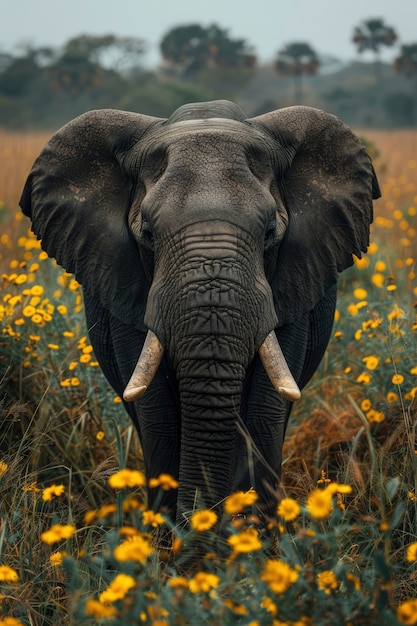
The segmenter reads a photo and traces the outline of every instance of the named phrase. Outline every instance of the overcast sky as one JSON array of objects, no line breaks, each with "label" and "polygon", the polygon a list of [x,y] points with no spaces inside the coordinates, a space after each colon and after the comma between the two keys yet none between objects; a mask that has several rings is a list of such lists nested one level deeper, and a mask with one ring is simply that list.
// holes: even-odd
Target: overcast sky
[{"label": "overcast sky", "polygon": [[[242,38],[253,45],[260,62],[271,61],[279,49],[288,42],[307,41],[318,53],[336,56],[344,60],[357,58],[356,50],[351,40],[353,30],[362,20],[370,18],[382,18],[387,25],[394,27],[400,38],[400,43],[417,42],[417,0],[286,0],[48,0],[0,0],[1,31],[0,51],[14,51],[17,44],[28,41],[35,46],[59,46],[72,37],[82,34],[112,34],[120,36],[134,36],[144,39],[149,46],[144,62],[150,66],[158,64],[161,60],[157,46],[164,34],[174,26],[198,22],[204,26],[214,23],[228,30],[231,38]],[[386,49],[385,58],[392,59],[394,49]]]}]

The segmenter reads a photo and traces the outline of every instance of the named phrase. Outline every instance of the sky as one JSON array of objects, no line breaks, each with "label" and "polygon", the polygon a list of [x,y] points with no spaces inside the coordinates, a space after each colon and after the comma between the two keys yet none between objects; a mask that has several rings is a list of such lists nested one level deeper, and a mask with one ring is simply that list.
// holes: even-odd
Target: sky
[{"label": "sky", "polygon": [[[73,37],[82,34],[128,36],[134,36],[145,40],[148,48],[143,63],[150,68],[160,64],[159,43],[166,32],[175,26],[196,23],[206,26],[213,23],[228,31],[232,39],[244,39],[253,46],[260,63],[272,62],[278,50],[288,43],[302,41],[309,43],[318,54],[335,56],[345,61],[361,58],[370,60],[369,52],[360,58],[351,40],[354,27],[369,18],[381,18],[398,33],[401,43],[413,43],[417,41],[417,0],[286,0],[43,0],[0,0],[1,30],[0,51],[16,53],[18,44],[29,43],[36,47],[47,46],[58,47]],[[390,60],[395,54],[395,49],[389,48],[384,51],[383,59]]]}]

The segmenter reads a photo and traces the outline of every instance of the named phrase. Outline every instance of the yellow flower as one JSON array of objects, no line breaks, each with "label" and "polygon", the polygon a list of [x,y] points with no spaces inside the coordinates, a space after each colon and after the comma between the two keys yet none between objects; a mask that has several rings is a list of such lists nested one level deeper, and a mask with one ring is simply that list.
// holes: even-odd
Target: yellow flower
[{"label": "yellow flower", "polygon": [[365,364],[366,368],[370,370],[374,370],[378,367],[380,359],[376,356],[370,355],[372,356],[363,357],[362,360]]},{"label": "yellow flower", "polygon": [[58,305],[57,307],[57,311],[62,315],[64,316],[67,315],[67,307],[64,305]]},{"label": "yellow flower", "polygon": [[57,543],[63,539],[69,539],[76,530],[75,526],[69,524],[65,525],[57,524],[41,534],[41,540],[46,543],[49,544]]},{"label": "yellow flower", "polygon": [[93,599],[89,599],[86,603],[85,610],[87,615],[97,618],[108,617],[113,617],[117,615],[117,612],[115,608],[111,606],[107,606],[98,601]]},{"label": "yellow flower", "polygon": [[[278,614],[278,609],[276,604],[269,597],[265,596],[262,601],[261,603],[261,607],[263,608],[274,617]],[[274,626],[275,626],[276,622],[276,620],[273,621]],[[280,622],[279,622],[280,625],[284,623]]]},{"label": "yellow flower", "polygon": [[333,510],[332,493],[326,489],[315,489],[310,492],[308,497],[306,507],[309,513],[313,519],[320,520],[325,518],[331,514]]},{"label": "yellow flower", "polygon": [[296,500],[289,498],[283,498],[280,502],[277,508],[277,512],[278,516],[282,518],[285,521],[292,521],[297,518],[300,513],[300,507]]},{"label": "yellow flower", "polygon": [[371,280],[372,284],[379,288],[381,288],[384,284],[385,278],[383,274],[376,272],[376,273],[372,275]]},{"label": "yellow flower", "polygon": [[18,575],[16,571],[10,567],[6,565],[0,565],[0,581],[5,582],[17,582],[18,578]]},{"label": "yellow flower", "polygon": [[124,598],[130,589],[134,588],[136,584],[135,579],[131,576],[120,572],[113,580],[110,584],[99,596],[99,601],[104,604],[111,603]]},{"label": "yellow flower", "polygon": [[233,549],[234,553],[247,553],[255,551],[262,549],[262,544],[259,539],[258,532],[255,528],[248,528],[239,533],[235,535],[231,535],[227,540],[229,544]]},{"label": "yellow flower", "polygon": [[375,270],[378,272],[384,272],[386,269],[386,263],[383,261],[377,261],[375,264]]},{"label": "yellow flower", "polygon": [[346,579],[352,583],[354,587],[355,590],[360,590],[361,586],[360,584],[360,580],[354,575],[352,573],[348,572],[347,574],[346,572]]},{"label": "yellow flower", "polygon": [[417,561],[417,542],[413,542],[407,546],[406,555],[406,560],[409,562],[413,562]]},{"label": "yellow flower", "polygon": [[218,518],[216,513],[211,510],[202,510],[194,513],[191,517],[190,522],[193,529],[199,532],[203,532],[208,530],[213,527],[216,523]]},{"label": "yellow flower", "polygon": [[143,473],[137,470],[122,469],[117,472],[113,474],[109,477],[108,482],[111,487],[115,489],[121,489],[127,487],[135,487],[144,486],[146,483],[145,477]]},{"label": "yellow flower", "polygon": [[155,528],[159,526],[160,525],[165,524],[165,520],[164,519],[160,513],[155,513],[155,512],[151,510],[146,510],[148,511],[143,511],[142,518],[143,524],[148,525],[148,524]]},{"label": "yellow flower", "polygon": [[371,410],[370,409],[372,405],[370,400],[368,399],[364,399],[363,401],[362,399],[360,406],[361,410],[365,412],[369,410]]},{"label": "yellow flower", "polygon": [[371,382],[372,378],[370,374],[366,372],[362,372],[357,378],[356,381],[365,385],[369,384]]},{"label": "yellow flower", "polygon": [[6,617],[2,619],[0,619],[0,626],[24,626],[22,622],[18,620],[13,617]]},{"label": "yellow flower", "polygon": [[39,296],[43,295],[44,291],[44,287],[41,285],[33,285],[30,290],[30,293],[35,296]]},{"label": "yellow flower", "polygon": [[8,468],[8,466],[5,462],[1,461],[0,462],[0,478],[5,474]]},{"label": "yellow flower", "polygon": [[177,576],[170,579],[169,578],[168,585],[171,587],[175,589],[188,589],[189,585],[189,582],[187,578],[182,576]]},{"label": "yellow flower", "polygon": [[99,441],[103,440],[105,437],[105,432],[101,430],[96,433],[96,439]]},{"label": "yellow flower", "polygon": [[55,567],[61,565],[64,557],[68,554],[64,551],[60,551],[54,553],[50,555],[49,560],[52,566]]},{"label": "yellow flower", "polygon": [[317,577],[317,582],[320,589],[324,590],[326,594],[330,594],[332,590],[338,589],[339,584],[335,575],[333,571],[327,570],[326,571],[320,572]]},{"label": "yellow flower", "polygon": [[364,288],[356,288],[353,293],[354,297],[358,300],[364,300],[367,296],[368,295],[367,292]]},{"label": "yellow flower", "polygon": [[381,411],[377,411],[373,409],[372,409],[366,413],[366,417],[369,422],[372,423],[379,423],[385,420],[385,414]]},{"label": "yellow flower", "polygon": [[400,374],[394,374],[392,378],[392,383],[395,385],[401,385],[404,381],[404,376],[403,376]]},{"label": "yellow flower", "polygon": [[358,314],[358,309],[356,305],[352,303],[348,305],[348,311],[350,315],[355,316]]},{"label": "yellow flower", "polygon": [[401,623],[409,625],[413,625],[417,624],[417,599],[410,599],[403,602],[398,606],[397,611],[397,618]]},{"label": "yellow flower", "polygon": [[207,572],[198,572],[189,582],[189,588],[191,592],[195,594],[198,593],[203,592],[207,593],[214,589],[218,587],[220,583],[220,579],[217,575]]},{"label": "yellow flower", "polygon": [[283,593],[294,583],[298,580],[298,572],[283,561],[270,559],[266,561],[264,569],[260,576],[262,581],[266,582],[270,589],[275,593],[279,594]]},{"label": "yellow flower", "polygon": [[64,494],[65,493],[65,489],[64,485],[56,485],[54,484],[49,487],[44,489],[42,493],[42,499],[45,501],[49,501],[53,500],[54,497],[58,497]]},{"label": "yellow flower", "polygon": [[242,512],[245,508],[251,506],[255,503],[258,498],[257,494],[254,490],[250,490],[246,492],[237,492],[227,497],[224,503],[224,509],[227,514],[232,515],[238,514]]},{"label": "yellow flower", "polygon": [[237,615],[246,615],[248,611],[245,605],[241,604],[238,603],[231,599],[226,599],[223,604],[230,610]]},{"label": "yellow flower", "polygon": [[115,548],[114,553],[115,559],[120,562],[124,562],[130,560],[145,563],[149,555],[153,552],[153,548],[148,539],[138,534],[135,536],[128,539]]},{"label": "yellow flower", "polygon": [[149,481],[149,488],[155,488],[160,487],[163,491],[167,491],[171,489],[178,489],[178,481],[174,477],[170,475],[165,473],[161,473],[158,477],[151,478]]},{"label": "yellow flower", "polygon": [[330,482],[330,484],[326,487],[326,491],[332,495],[339,494],[348,494],[352,493],[352,489],[351,485],[347,484],[342,484],[335,482]]}]

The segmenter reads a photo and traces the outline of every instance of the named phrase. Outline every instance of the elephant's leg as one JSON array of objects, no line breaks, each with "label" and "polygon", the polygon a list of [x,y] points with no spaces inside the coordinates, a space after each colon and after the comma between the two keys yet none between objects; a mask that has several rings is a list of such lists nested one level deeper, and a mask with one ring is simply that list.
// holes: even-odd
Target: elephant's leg
[{"label": "elephant's leg", "polygon": [[[260,497],[259,505],[266,515],[272,515],[277,502],[279,482],[281,473],[282,449],[287,424],[293,404],[285,399],[275,391],[259,358],[256,358],[248,374],[242,406],[242,420],[250,437],[249,441],[244,438],[239,445],[239,458],[235,472],[240,479],[239,489],[254,487]],[[282,329],[277,329],[277,337],[291,371],[296,381],[300,380],[306,349],[309,324],[308,316],[304,316],[296,325],[289,325]]]},{"label": "elephant's leg", "polygon": [[[163,473],[169,474],[178,480],[179,468],[180,425],[179,417],[178,398],[174,376],[164,358],[146,394],[141,399],[133,403],[123,403],[138,433],[142,449],[147,479],[156,477]],[[85,305],[91,343],[104,374],[116,393],[121,397],[135,366],[146,335],[133,327],[125,325],[104,310],[87,301]],[[150,508],[154,507],[168,514],[175,520],[176,508],[177,490],[161,491],[157,489],[148,489],[148,503]]]}]

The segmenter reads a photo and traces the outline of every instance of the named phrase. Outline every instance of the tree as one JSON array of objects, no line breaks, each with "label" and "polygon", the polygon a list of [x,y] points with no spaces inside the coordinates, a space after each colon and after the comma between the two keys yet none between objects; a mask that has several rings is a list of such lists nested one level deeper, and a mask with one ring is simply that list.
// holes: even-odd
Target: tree
[{"label": "tree", "polygon": [[204,68],[209,67],[235,68],[252,67],[256,64],[256,57],[253,53],[253,49],[242,39],[234,40],[230,38],[227,30],[221,28],[214,24],[205,28],[197,23],[173,28],[163,37],[160,46],[161,53],[165,61],[181,69],[184,76],[191,77]]},{"label": "tree", "polygon": [[409,78],[413,77],[417,75],[417,42],[412,44],[406,45],[402,45],[400,54],[394,61],[394,70],[404,75]]},{"label": "tree", "polygon": [[320,64],[319,58],[317,54],[307,42],[294,42],[287,45],[278,52],[275,64],[275,68],[278,73],[283,76],[289,76],[294,78],[294,97],[295,103],[300,104],[302,101],[302,80],[303,76],[316,74],[319,68]]},{"label": "tree", "polygon": [[50,69],[55,89],[73,95],[91,92],[102,84],[103,78],[106,72],[105,62],[107,59],[107,66],[119,68],[136,66],[144,53],[145,47],[143,40],[135,38],[119,38],[113,35],[94,36],[90,35],[81,35],[70,40],[66,43],[61,53]]},{"label": "tree", "polygon": [[375,52],[375,72],[378,80],[382,79],[379,71],[380,65],[380,50],[382,46],[390,47],[394,45],[398,38],[397,34],[393,28],[385,24],[382,19],[375,18],[366,20],[354,29],[354,33],[351,41],[356,45],[359,53],[369,50]]}]

